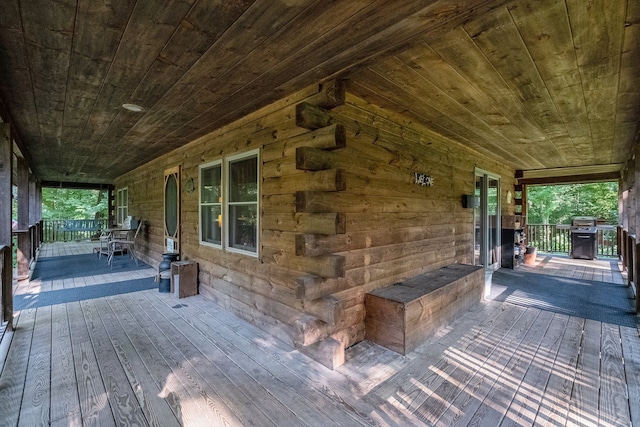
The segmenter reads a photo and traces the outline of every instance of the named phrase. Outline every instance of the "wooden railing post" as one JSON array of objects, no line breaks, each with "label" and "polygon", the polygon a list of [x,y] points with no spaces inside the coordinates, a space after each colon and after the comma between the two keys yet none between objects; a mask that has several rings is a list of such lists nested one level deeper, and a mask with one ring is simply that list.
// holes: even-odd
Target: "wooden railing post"
[{"label": "wooden railing post", "polygon": [[627,265],[627,270],[629,286],[633,282],[635,282],[635,270],[634,265],[635,257],[634,259],[635,239],[635,235],[629,234],[628,232],[627,237],[627,241],[626,248],[628,260]]},{"label": "wooden railing post", "polygon": [[623,229],[620,225],[617,228],[616,243],[617,241],[617,253],[618,259],[622,259],[622,243]]},{"label": "wooden railing post", "polygon": [[623,230],[621,240],[621,247],[622,263],[623,271],[627,270],[628,268],[628,262],[627,243],[628,241],[627,236],[628,232],[625,230]]},{"label": "wooden railing post", "polygon": [[13,272],[11,246],[0,245],[0,279],[1,307],[0,320],[2,323],[7,322],[7,330],[12,330],[13,323]]}]

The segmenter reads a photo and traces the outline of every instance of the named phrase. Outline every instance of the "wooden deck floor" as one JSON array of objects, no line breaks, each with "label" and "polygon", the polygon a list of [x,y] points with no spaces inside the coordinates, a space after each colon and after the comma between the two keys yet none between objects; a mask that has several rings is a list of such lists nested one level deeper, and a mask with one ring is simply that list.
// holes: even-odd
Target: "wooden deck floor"
[{"label": "wooden deck floor", "polygon": [[[487,303],[479,304],[406,357],[365,341],[348,350],[346,364],[332,372],[200,296],[177,300],[167,294],[149,290],[33,308],[17,313],[16,329],[0,381],[0,426],[75,425],[241,426],[469,425],[640,426],[640,344],[638,329],[499,300],[500,286],[494,286],[494,293]],[[622,283],[621,274],[608,263],[540,257],[537,266],[520,269],[518,273],[554,274],[583,280]],[[21,283],[15,291],[20,295],[59,288],[106,285],[89,276],[51,283]],[[81,253],[88,247],[62,245],[44,247],[41,256]],[[156,271],[147,268],[134,274],[150,278]]]}]

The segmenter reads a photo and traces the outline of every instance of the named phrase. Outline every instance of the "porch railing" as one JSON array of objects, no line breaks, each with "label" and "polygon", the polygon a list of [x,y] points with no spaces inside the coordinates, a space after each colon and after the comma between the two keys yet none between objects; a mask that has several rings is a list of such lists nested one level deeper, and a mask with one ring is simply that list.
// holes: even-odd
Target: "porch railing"
[{"label": "porch railing", "polygon": [[[527,238],[528,245],[537,247],[538,251],[547,252],[569,253],[571,249],[571,239],[570,230],[566,228],[559,228],[555,225],[541,224],[528,224],[525,231]],[[597,235],[597,257],[618,257],[618,248],[617,227],[610,230],[598,230]]]},{"label": "porch railing", "polygon": [[59,220],[43,220],[43,242],[59,242],[87,240],[99,234],[101,230],[107,228],[107,219],[84,219],[78,220],[63,219]]},{"label": "porch railing", "polygon": [[640,296],[639,292],[640,288],[640,244],[638,241],[637,236],[619,227],[618,230],[618,239],[623,270],[627,271],[627,285],[632,288],[633,294],[634,292],[636,313],[640,314]]}]

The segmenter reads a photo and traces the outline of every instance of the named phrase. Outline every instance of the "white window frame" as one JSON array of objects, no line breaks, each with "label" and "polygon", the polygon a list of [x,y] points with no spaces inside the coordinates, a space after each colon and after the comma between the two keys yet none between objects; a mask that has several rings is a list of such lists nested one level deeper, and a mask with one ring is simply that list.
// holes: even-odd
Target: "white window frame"
[{"label": "white window frame", "polygon": [[[222,226],[221,235],[221,243],[217,244],[203,240],[202,235],[204,230],[202,224],[202,206],[212,206],[219,205],[222,217],[224,218],[225,180],[223,164],[222,160],[218,160],[216,161],[210,162],[199,166],[199,185],[198,189],[199,195],[199,243],[202,245],[208,246],[219,249],[223,249],[224,241],[224,226]],[[204,185],[203,178],[203,170],[219,166],[220,167],[221,179],[221,185],[222,201],[215,203],[210,202],[206,203],[203,203],[202,198],[202,186]]]},{"label": "white window frame", "polygon": [[[260,178],[261,174],[260,167],[260,158],[259,149],[254,150],[227,157],[225,160],[225,170],[222,172],[225,174],[224,187],[225,191],[223,199],[224,204],[223,227],[225,242],[225,249],[230,252],[239,253],[255,257],[259,257],[260,239],[260,196],[261,192],[260,185]],[[229,226],[231,221],[230,208],[234,206],[253,205],[254,203],[256,207],[256,248],[255,252],[243,250],[244,249],[234,248],[229,245]],[[256,183],[257,189],[255,202],[229,202],[229,196],[230,190],[229,186],[231,181],[229,175],[231,170],[230,163],[247,159],[253,157],[256,159]]]},{"label": "white window frame", "polygon": [[[124,187],[117,190],[116,195],[116,222],[118,225],[122,225],[128,215],[128,187]],[[123,198],[123,192],[127,196]],[[124,204],[122,203],[124,200]]]},{"label": "white window frame", "polygon": [[[237,253],[257,258],[259,257],[260,249],[260,222],[261,174],[260,150],[256,149],[227,157],[216,161],[206,163],[199,166],[199,217],[198,221],[199,227],[199,243],[203,245],[233,253]],[[222,169],[221,174],[222,196],[221,210],[222,214],[222,244],[218,245],[208,242],[202,240],[202,193],[201,189],[202,183],[202,170],[221,164]],[[232,247],[229,244],[230,232],[229,228],[230,222],[230,208],[237,205],[256,205],[256,247],[255,252]],[[254,157],[256,160],[256,178],[257,192],[255,202],[229,202],[230,194],[230,190],[229,186],[231,181],[229,176],[231,169],[230,164],[234,162],[243,160]]]}]

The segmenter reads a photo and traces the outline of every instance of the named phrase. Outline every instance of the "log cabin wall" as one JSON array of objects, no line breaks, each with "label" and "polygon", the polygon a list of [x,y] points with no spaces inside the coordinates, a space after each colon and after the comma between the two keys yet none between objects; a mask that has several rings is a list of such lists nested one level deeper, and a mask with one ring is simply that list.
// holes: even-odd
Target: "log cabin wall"
[{"label": "log cabin wall", "polygon": [[[474,193],[475,167],[501,175],[502,214],[513,214],[515,207],[507,202],[507,192],[514,189],[516,171],[399,116],[374,106],[350,94],[341,81],[308,88],[123,175],[116,180],[116,188],[128,187],[129,214],[149,222],[142,240],[136,244],[142,258],[152,265],[159,265],[163,251],[163,169],[181,165],[181,258],[199,262],[200,293],[332,368],[342,364],[345,348],[364,339],[364,293],[451,263],[473,263],[473,210],[462,208],[462,195]],[[198,165],[259,148],[262,174],[259,259],[198,244]],[[415,183],[415,173],[426,174],[434,179],[431,187]],[[195,180],[195,192],[185,191],[186,181]]]},{"label": "log cabin wall", "polygon": [[640,212],[640,201],[637,196],[639,192],[638,188],[640,185],[640,166],[636,157],[640,154],[640,149],[637,145],[635,148],[635,155],[628,159],[621,172],[621,177],[619,181],[618,199],[619,207],[618,211],[619,215],[619,224],[627,233],[638,235],[640,231],[640,224],[638,212]]}]

